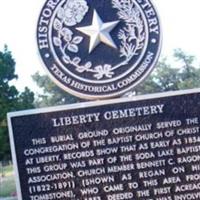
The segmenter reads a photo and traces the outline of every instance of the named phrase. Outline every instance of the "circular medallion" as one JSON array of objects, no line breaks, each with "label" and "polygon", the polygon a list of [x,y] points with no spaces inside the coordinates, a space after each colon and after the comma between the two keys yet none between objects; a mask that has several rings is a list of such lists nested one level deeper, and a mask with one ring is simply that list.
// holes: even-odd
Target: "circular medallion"
[{"label": "circular medallion", "polygon": [[47,0],[42,10],[38,21],[37,32],[37,39],[39,51],[43,61],[50,76],[56,84],[66,91],[77,96],[88,99],[98,99],[109,98],[121,95],[134,87],[144,80],[154,67],[160,54],[161,36],[160,23],[155,8],[149,0],[111,0],[107,1],[103,0]]}]

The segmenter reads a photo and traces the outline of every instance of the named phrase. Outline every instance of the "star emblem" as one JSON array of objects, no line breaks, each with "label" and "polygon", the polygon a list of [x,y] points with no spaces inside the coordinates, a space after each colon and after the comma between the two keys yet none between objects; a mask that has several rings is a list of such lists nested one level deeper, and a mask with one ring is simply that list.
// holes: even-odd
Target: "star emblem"
[{"label": "star emblem", "polygon": [[90,37],[89,52],[90,54],[101,42],[111,47],[116,48],[118,48],[117,47],[112,38],[110,34],[111,31],[116,27],[119,22],[120,21],[115,21],[104,23],[98,14],[96,10],[94,10],[93,18],[92,20],[92,24],[89,26],[82,27],[76,28],[77,30]]}]

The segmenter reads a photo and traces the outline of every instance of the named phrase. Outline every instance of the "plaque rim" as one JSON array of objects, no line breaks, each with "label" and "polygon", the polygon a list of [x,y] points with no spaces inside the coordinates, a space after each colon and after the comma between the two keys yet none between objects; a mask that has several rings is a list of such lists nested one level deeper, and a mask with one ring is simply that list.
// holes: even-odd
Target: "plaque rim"
[{"label": "plaque rim", "polygon": [[192,89],[188,89],[172,91],[156,93],[148,94],[138,95],[131,97],[126,97],[111,99],[100,100],[92,101],[77,103],[69,104],[54,106],[46,107],[42,108],[30,109],[18,111],[10,112],[7,113],[7,119],[10,121],[12,117],[17,117],[30,115],[54,112],[65,110],[77,109],[86,107],[89,108],[95,106],[108,105],[113,104],[124,103],[132,101],[148,100],[158,98],[171,97],[181,95],[193,94],[200,93],[200,88],[196,88]]}]

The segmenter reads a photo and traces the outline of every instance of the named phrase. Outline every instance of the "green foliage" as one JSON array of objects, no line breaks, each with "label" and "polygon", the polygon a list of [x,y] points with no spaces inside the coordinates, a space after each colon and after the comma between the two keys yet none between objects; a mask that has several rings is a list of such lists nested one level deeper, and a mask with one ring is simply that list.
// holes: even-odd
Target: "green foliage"
[{"label": "green foliage", "polygon": [[31,109],[35,107],[34,102],[34,94],[29,88],[25,87],[25,90],[19,95],[18,102],[18,109],[20,110],[24,109],[22,110],[27,109]]},{"label": "green foliage", "polygon": [[[139,94],[145,94],[162,92],[169,91],[173,91],[185,89],[190,89],[200,87],[200,68],[195,65],[195,57],[187,54],[179,49],[175,49],[173,57],[173,63],[166,58],[164,58],[158,63],[153,72],[147,79],[136,88],[135,87],[134,93]],[[57,87],[47,76],[41,76],[38,72],[32,76],[34,80],[38,85],[39,87],[43,89],[43,95],[40,95],[36,105],[40,107],[46,106],[59,105],[65,104],[74,103],[81,100],[68,94],[62,90]]]},{"label": "green foliage", "polygon": [[7,83],[15,78],[17,78],[17,75],[15,73],[15,63],[14,59],[13,59],[10,51],[8,51],[7,46],[5,46],[4,51],[5,52],[0,52],[0,82],[1,86],[3,84],[7,84]]},{"label": "green foliage", "polygon": [[38,99],[36,103],[37,107],[46,107],[51,106],[62,105],[66,104],[75,103],[80,101],[81,100],[69,94],[63,90],[61,89],[56,85],[45,75],[40,75],[38,72],[32,76],[34,81],[36,82],[39,87],[43,90],[43,94],[42,95],[40,94]]},{"label": "green foliage", "polygon": [[177,90],[190,89],[200,87],[200,68],[195,67],[195,57],[193,56],[188,55],[181,50],[179,49],[178,49],[174,51],[174,62],[173,66],[167,62],[170,62],[165,58],[160,61],[152,74],[141,84],[136,88],[136,93],[139,94],[158,93],[156,92],[173,91]]},{"label": "green foliage", "polygon": [[10,84],[11,81],[17,78],[17,76],[15,73],[15,63],[14,58],[13,60],[10,50],[9,52],[6,46],[4,50],[4,51],[0,53],[0,160],[10,159],[10,150],[8,134],[6,118],[7,113],[13,111],[21,110],[34,107],[34,93],[33,93],[27,88],[25,88],[25,91],[21,93],[16,89],[16,87]]}]

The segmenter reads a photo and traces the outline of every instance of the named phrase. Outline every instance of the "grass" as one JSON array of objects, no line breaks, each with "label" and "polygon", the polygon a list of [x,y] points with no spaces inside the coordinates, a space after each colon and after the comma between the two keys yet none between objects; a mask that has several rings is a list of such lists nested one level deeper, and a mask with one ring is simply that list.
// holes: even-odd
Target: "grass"
[{"label": "grass", "polygon": [[[11,166],[6,166],[8,167],[4,167],[3,173],[4,175],[3,179],[0,175],[0,198],[3,197],[8,197],[12,196],[15,192],[16,194],[16,189],[14,177],[13,172],[13,167]],[[1,171],[0,174],[1,176]]]},{"label": "grass", "polygon": [[13,195],[16,191],[15,185],[14,176],[10,176],[8,177],[0,183],[0,197],[8,197]]},{"label": "grass", "polygon": [[[5,176],[9,176],[9,175],[13,174],[13,166],[12,165],[8,165],[8,166],[3,167],[3,172]],[[0,173],[1,173],[1,172],[0,171]]]}]

